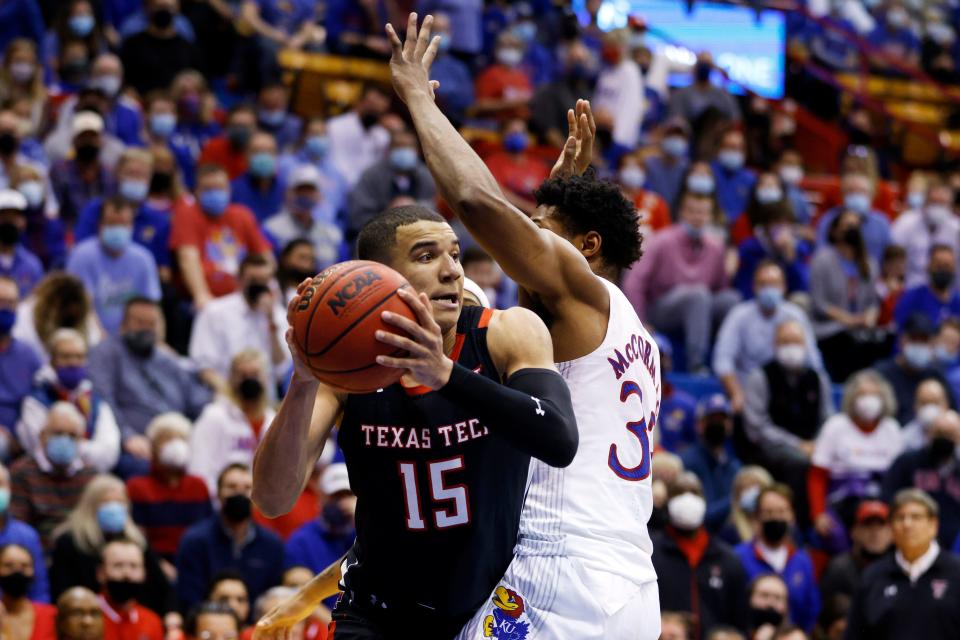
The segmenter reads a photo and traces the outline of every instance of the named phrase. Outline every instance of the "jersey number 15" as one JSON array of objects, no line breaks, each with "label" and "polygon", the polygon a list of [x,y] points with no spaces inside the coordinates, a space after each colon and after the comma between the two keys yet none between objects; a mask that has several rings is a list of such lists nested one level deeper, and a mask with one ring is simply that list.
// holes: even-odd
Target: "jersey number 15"
[{"label": "jersey number 15", "polygon": [[[426,463],[430,481],[430,490],[433,503],[444,502],[452,502],[451,507],[432,509],[433,526],[437,529],[445,529],[468,524],[470,520],[469,495],[466,484],[444,486],[444,473],[464,469],[464,461],[462,456]],[[400,462],[398,466],[403,483],[406,518],[406,526],[408,530],[427,530],[427,524],[424,518],[418,487],[417,466],[414,462]]]}]

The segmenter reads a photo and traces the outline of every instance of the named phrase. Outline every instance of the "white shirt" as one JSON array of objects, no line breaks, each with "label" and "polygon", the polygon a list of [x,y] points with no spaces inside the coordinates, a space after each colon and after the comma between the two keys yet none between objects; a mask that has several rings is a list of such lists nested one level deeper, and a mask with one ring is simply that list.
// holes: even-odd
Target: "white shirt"
[{"label": "white shirt", "polygon": [[609,112],[613,116],[614,122],[612,137],[615,142],[626,147],[634,147],[638,144],[644,108],[644,91],[642,75],[637,64],[631,59],[625,57],[617,66],[603,71],[599,77],[595,91],[593,108],[596,113],[602,110]]},{"label": "white shirt", "polygon": [[911,583],[915,583],[929,569],[939,556],[940,548],[936,540],[934,540],[927,551],[915,561],[911,563],[906,560],[899,550],[895,553],[895,559],[897,563],[910,579]]},{"label": "white shirt", "polygon": [[837,477],[856,475],[866,473],[881,473],[887,470],[897,456],[903,451],[904,445],[902,430],[895,419],[888,417],[883,418],[873,431],[865,432],[858,428],[846,414],[838,413],[827,420],[823,425],[815,443],[811,464],[829,470],[832,476]]},{"label": "white shirt", "polygon": [[[273,364],[269,318],[262,312],[251,309],[241,291],[212,300],[197,316],[192,332],[189,348],[190,356],[200,369],[211,369],[225,378],[229,377],[230,362],[236,354],[246,349],[253,349],[262,353],[273,373],[273,382],[283,382],[293,361],[285,345],[286,318],[279,304],[274,305],[272,311],[276,337],[283,349],[285,359],[278,364]],[[267,391],[271,400],[276,398],[272,383]]]},{"label": "white shirt", "polygon": [[330,141],[330,156],[334,166],[341,174],[351,188],[358,182],[364,171],[383,158],[389,145],[389,133],[381,125],[375,125],[368,130],[364,128],[357,113],[353,110],[328,120],[327,128]]},{"label": "white shirt", "polygon": [[758,541],[756,547],[760,555],[777,574],[782,574],[787,564],[789,556],[789,551],[787,545],[782,545],[777,548],[772,548],[765,545],[762,541]]},{"label": "white shirt", "polygon": [[952,247],[955,253],[960,253],[960,220],[952,216],[935,227],[929,225],[920,211],[908,211],[900,215],[893,224],[891,230],[892,243],[902,247],[906,252],[906,277],[905,286],[909,288],[922,285],[927,283],[927,270],[930,246],[941,244]]}]

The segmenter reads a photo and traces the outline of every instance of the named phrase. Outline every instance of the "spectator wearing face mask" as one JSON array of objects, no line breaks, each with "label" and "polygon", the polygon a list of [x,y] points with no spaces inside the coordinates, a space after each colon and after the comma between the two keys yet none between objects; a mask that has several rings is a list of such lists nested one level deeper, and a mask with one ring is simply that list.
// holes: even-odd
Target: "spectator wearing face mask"
[{"label": "spectator wearing face mask", "polygon": [[71,125],[74,155],[71,159],[63,159],[52,164],[50,174],[55,196],[60,205],[61,216],[71,224],[75,221],[88,202],[95,198],[104,196],[112,192],[114,185],[113,178],[105,165],[100,158],[102,144],[103,120],[98,114],[91,111],[81,111],[74,114]]},{"label": "spectator wearing face mask", "polygon": [[0,586],[6,631],[12,637],[34,640],[53,640],[56,636],[55,624],[56,614],[56,607],[35,600],[28,595],[35,578],[36,569],[35,560],[28,549],[17,544],[0,545]]},{"label": "spectator wearing face mask", "polygon": [[345,113],[330,119],[327,124],[330,148],[330,157],[333,165],[346,181],[349,188],[353,188],[366,170],[383,159],[391,142],[389,132],[380,124],[380,120],[387,112],[390,105],[390,96],[381,88],[373,84],[364,86],[360,98],[353,108]]},{"label": "spectator wearing face mask", "polygon": [[650,156],[645,163],[647,188],[658,194],[671,206],[677,202],[683,186],[683,181],[687,173],[690,130],[689,124],[682,118],[675,117],[666,121],[662,128],[662,137],[660,143],[660,154]]},{"label": "spectator wearing face mask", "polygon": [[90,353],[90,375],[94,389],[115,411],[121,432],[123,450],[116,472],[123,477],[148,473],[152,457],[152,446],[145,434],[154,416],[168,412],[178,412],[195,419],[211,399],[210,389],[200,381],[197,371],[184,363],[163,343],[163,317],[158,303],[147,298],[135,297],[127,301],[119,334],[95,347]]},{"label": "spectator wearing face mask", "polygon": [[158,301],[161,297],[160,284],[156,263],[151,253],[143,247],[132,242],[133,232],[133,208],[130,202],[121,198],[110,198],[104,204],[99,226],[99,237],[92,237],[78,244],[71,254],[67,264],[67,271],[80,279],[91,293],[98,318],[108,334],[116,335],[122,318],[124,304],[129,297],[142,296]]},{"label": "spectator wearing face mask", "polygon": [[0,370],[3,374],[0,378],[0,455],[0,461],[9,459],[15,443],[14,429],[19,420],[22,401],[30,394],[34,377],[42,365],[39,355],[32,347],[15,338],[11,334],[16,318],[19,296],[16,283],[8,278],[0,276]]},{"label": "spectator wearing face mask", "polygon": [[678,116],[689,122],[694,122],[709,109],[712,109],[729,121],[738,122],[741,117],[740,109],[735,99],[726,91],[710,82],[715,67],[712,56],[709,52],[704,51],[697,54],[697,61],[692,71],[693,75],[693,83],[688,87],[673,91],[669,103],[668,111],[670,116]]},{"label": "spectator wearing face mask", "polygon": [[[15,545],[26,550],[33,560],[33,573],[24,593],[28,596],[31,601],[49,603],[51,599],[45,558],[39,535],[33,527],[12,517],[9,512],[11,497],[11,474],[4,465],[0,464],[0,511],[0,549],[8,545]],[[6,592],[4,586],[0,583],[0,592]]]},{"label": "spectator wearing face mask", "polygon": [[954,386],[954,376],[960,364],[960,319],[954,318],[949,318],[940,323],[935,339],[934,348],[934,355],[936,360],[944,369],[952,387]]},{"label": "spectator wearing face mask", "polygon": [[[584,96],[590,95],[592,91],[591,77],[594,73],[592,58],[589,48],[578,38],[568,44],[564,55],[562,72],[559,77],[537,89],[530,104],[531,113],[530,124],[531,131],[542,141],[551,146],[561,148],[565,144],[569,130],[567,117],[568,107]],[[441,80],[441,93],[444,85]]]},{"label": "spectator wearing face mask", "polygon": [[257,445],[262,439],[273,420],[276,412],[268,405],[267,378],[267,368],[263,357],[259,352],[247,349],[239,352],[232,359],[226,382],[227,392],[217,398],[205,408],[195,423],[190,442],[191,457],[188,466],[188,473],[204,478],[212,493],[216,492],[218,473],[228,464],[239,463],[251,466]]},{"label": "spectator wearing face mask", "polygon": [[[141,135],[143,124],[142,111],[137,103],[127,96],[119,92],[123,85],[124,71],[120,58],[111,53],[102,53],[94,59],[91,69],[91,75],[88,86],[100,91],[107,102],[107,109],[103,112],[105,131],[114,136],[127,145],[140,146],[143,142]],[[62,107],[64,115],[71,113],[73,105],[68,103]]]},{"label": "spectator wearing face mask", "polygon": [[468,66],[461,60],[450,53],[453,42],[449,15],[439,12],[434,14],[432,33],[441,38],[437,56],[430,68],[430,79],[441,82],[439,88],[435,90],[438,103],[455,124],[463,122],[467,109],[474,103],[474,83]]},{"label": "spectator wearing face mask", "polygon": [[728,288],[724,265],[724,248],[719,239],[704,233],[710,217],[713,202],[706,197],[688,193],[680,203],[680,221],[653,235],[646,250],[647,259],[641,261],[623,276],[623,289],[640,316],[648,320],[660,331],[684,330],[688,372],[704,368],[712,325],[720,320],[738,301],[740,295]]},{"label": "spectator wearing face mask", "polygon": [[835,218],[845,211],[852,211],[861,217],[861,232],[867,252],[876,261],[880,260],[886,247],[891,243],[891,230],[889,221],[884,214],[872,208],[874,189],[873,183],[868,175],[858,170],[852,170],[843,174],[841,178],[842,204],[827,211],[821,218],[817,227],[817,245],[822,246],[827,243],[828,233]]},{"label": "spectator wearing face mask", "polygon": [[757,497],[762,489],[774,484],[773,478],[765,468],[755,465],[749,465],[741,468],[734,478],[731,493],[731,508],[728,520],[717,536],[729,544],[734,545],[751,540],[754,536],[752,520],[756,510]]},{"label": "spectator wearing face mask", "polygon": [[891,385],[896,396],[896,419],[901,424],[907,424],[914,418],[913,400],[918,387],[924,380],[935,379],[947,390],[950,405],[954,407],[955,401],[941,369],[934,360],[932,340],[934,335],[934,330],[928,319],[924,315],[916,314],[908,317],[902,326],[899,342],[899,352],[891,358],[879,362],[872,368],[878,373]]},{"label": "spectator wearing face mask", "polygon": [[211,515],[210,498],[206,484],[202,478],[187,473],[186,469],[190,456],[189,444],[191,427],[189,420],[177,413],[161,413],[151,421],[145,432],[151,451],[151,465],[148,473],[128,479],[126,485],[131,505],[132,519],[143,531],[150,548],[166,561],[173,562],[181,538],[188,527]]},{"label": "spectator wearing face mask", "polygon": [[299,238],[291,241],[283,247],[279,257],[278,276],[278,282],[282,295],[282,304],[287,305],[297,293],[298,286],[306,279],[311,278],[318,273],[321,268],[317,261],[313,244],[310,240]]},{"label": "spectator wearing face mask", "polygon": [[178,33],[174,24],[176,17],[179,13],[179,3],[175,0],[146,0],[143,6],[149,22],[145,30],[124,40],[119,52],[124,64],[126,82],[130,85],[141,95],[145,95],[151,90],[169,86],[178,72],[187,69],[201,68],[199,53],[195,46]]},{"label": "spectator wearing face mask", "polygon": [[280,175],[288,179],[298,167],[312,166],[318,172],[321,197],[318,214],[321,219],[331,223],[340,220],[346,215],[348,188],[346,180],[334,166],[331,157],[331,143],[326,121],[321,118],[312,118],[307,121],[303,131],[303,136],[298,142],[295,149],[281,156],[279,162]]},{"label": "spectator wearing face mask", "polygon": [[[26,121],[18,113],[11,109],[0,110],[0,187],[11,187],[16,176],[23,168],[27,167],[36,170],[45,190],[52,191],[48,174],[49,166],[46,156],[41,147],[39,154],[42,159],[31,158],[25,153],[29,149],[25,142],[24,128]],[[43,210],[49,215],[55,215],[59,213],[59,207],[55,199],[50,198],[49,206]],[[36,203],[27,202],[30,208],[36,208]]]},{"label": "spectator wearing face mask", "polygon": [[[179,124],[178,120],[177,105],[171,94],[158,90],[145,97],[145,133],[148,148],[166,147],[176,160],[176,167],[185,185],[191,189],[195,186],[197,160],[200,152],[198,147],[187,137],[177,131]],[[150,193],[163,191],[167,181],[174,182],[174,172],[167,173],[156,170],[150,180]]]},{"label": "spectator wearing face mask", "polygon": [[232,463],[219,472],[214,483],[220,508],[215,514],[188,529],[181,541],[177,556],[178,588],[181,605],[188,608],[200,602],[212,577],[225,568],[238,569],[248,589],[250,599],[257,599],[268,587],[279,584],[282,573],[284,550],[282,541],[272,532],[255,523],[251,517],[252,504],[250,498],[253,480],[248,465]]},{"label": "spectator wearing face mask", "polygon": [[69,402],[79,411],[84,419],[84,431],[77,445],[77,454],[84,462],[103,472],[109,471],[117,462],[120,445],[119,430],[111,407],[93,390],[87,365],[87,348],[81,335],[72,329],[59,329],[52,337],[49,344],[51,357],[50,365],[42,368],[36,375],[32,392],[24,401],[21,410],[21,418],[16,428],[17,436],[24,450],[38,456],[44,444],[42,433],[49,419],[49,412],[53,406],[63,401]]},{"label": "spectator wearing face mask", "polygon": [[749,373],[774,359],[774,336],[777,328],[785,321],[796,321],[803,329],[809,365],[816,369],[822,369],[822,362],[809,321],[804,311],[794,304],[784,299],[786,285],[783,271],[777,263],[768,261],[758,265],[754,275],[754,299],[742,302],[733,307],[723,320],[716,338],[713,356],[713,371],[720,379],[726,390],[735,414],[742,412],[744,407],[743,386]]},{"label": "spectator wearing face mask", "polygon": [[704,398],[697,407],[698,420],[697,424],[698,440],[680,454],[685,470],[695,473],[702,484],[704,497],[707,501],[707,508],[704,525],[712,532],[718,531],[729,516],[732,482],[742,465],[733,451],[731,439],[733,428],[733,418],[729,403],[723,394],[717,393]]},{"label": "spectator wearing face mask", "polygon": [[[806,629],[812,629],[820,608],[820,598],[814,574],[812,560],[805,550],[796,547],[791,538],[791,529],[795,523],[792,492],[785,485],[776,485],[762,490],[758,496],[754,524],[755,537],[752,541],[739,544],[735,550],[750,580],[755,580],[767,574],[775,574],[787,586],[789,617],[792,622]],[[751,629],[758,628],[758,610],[769,608],[755,601],[755,583],[750,596]],[[779,619],[774,621],[773,617],[762,616],[762,622],[770,622],[777,626],[787,613],[784,606]]]},{"label": "spectator wearing face mask", "polygon": [[912,67],[918,67],[920,59],[920,42],[911,28],[911,19],[904,3],[899,0],[891,0],[886,3],[887,7],[880,24],[865,38],[869,44],[879,50],[873,62],[875,66],[885,72],[890,73],[891,60],[900,64]]},{"label": "spectator wearing face mask", "polygon": [[521,67],[525,51],[522,41],[512,32],[505,30],[498,36],[495,54],[495,63],[484,70],[476,77],[475,84],[476,101],[473,106],[475,113],[479,116],[493,117],[498,119],[525,118],[529,112],[527,106],[533,94],[533,88],[528,73]]},{"label": "spectator wearing face mask", "polygon": [[278,177],[277,152],[277,142],[271,134],[257,130],[251,137],[247,150],[248,158],[246,171],[231,182],[231,190],[232,202],[244,205],[252,211],[260,223],[279,212],[286,192],[286,186],[283,180]]},{"label": "spectator wearing face mask", "polygon": [[529,151],[531,141],[525,120],[515,118],[505,121],[502,131],[502,150],[492,154],[485,159],[486,164],[500,185],[503,192],[510,202],[526,213],[532,214],[536,208],[535,190],[549,177],[550,169]]},{"label": "spectator wearing face mask", "polygon": [[653,563],[659,577],[660,605],[663,610],[694,611],[692,639],[704,638],[709,630],[719,624],[741,626],[746,618],[746,574],[736,555],[730,547],[709,533],[703,522],[707,506],[700,483],[695,474],[684,472],[669,487],[667,507],[669,523],[663,533],[654,537]]},{"label": "spectator wearing face mask", "polygon": [[620,158],[617,179],[626,197],[634,203],[640,218],[641,228],[648,232],[661,230],[672,223],[669,207],[664,199],[656,193],[646,188],[647,176],[641,158],[634,154],[628,154]]},{"label": "spectator wearing face mask", "polygon": [[862,236],[860,218],[857,214],[847,211],[836,217],[829,230],[828,243],[817,249],[810,266],[810,296],[812,304],[812,320],[820,351],[823,355],[826,369],[835,382],[842,383],[853,373],[871,365],[890,352],[889,335],[878,328],[880,301],[875,284],[878,275],[876,263],[867,253]]},{"label": "spectator wearing face mask", "polygon": [[10,467],[12,495],[9,512],[10,516],[35,528],[40,535],[45,550],[50,551],[52,540],[50,534],[54,527],[60,523],[77,502],[84,488],[96,474],[96,470],[84,463],[78,454],[78,444],[85,436],[85,418],[74,406],[66,402],[56,402],[46,414],[46,422],[40,435],[40,448],[29,452]]},{"label": "spectator wearing face mask", "polygon": [[123,483],[114,476],[104,474],[96,477],[86,486],[77,504],[52,534],[54,542],[51,560],[51,591],[55,599],[72,586],[81,586],[95,590],[99,586],[98,569],[101,551],[111,540],[122,539],[130,541],[145,552],[146,580],[139,594],[139,602],[160,613],[169,610],[174,603],[173,592],[155,553],[147,547],[146,540],[129,515],[129,502]]},{"label": "spectator wearing face mask", "polygon": [[[285,547],[285,567],[302,566],[308,567],[313,573],[318,573],[340,558],[352,547],[355,536],[354,516],[356,507],[356,498],[350,488],[346,465],[342,463],[334,463],[326,467],[320,477],[320,490],[323,496],[317,501],[322,505],[319,517],[302,526],[292,534]],[[332,610],[337,598],[329,598],[323,603]]]},{"label": "spectator wearing face mask", "polygon": [[607,32],[604,37],[601,53],[604,64],[599,74],[594,92],[593,106],[598,112],[605,111],[612,115],[612,141],[617,145],[628,148],[634,148],[638,144],[644,109],[644,100],[643,78],[637,63],[628,55],[629,31],[624,29]]},{"label": "spectator wearing face mask", "polygon": [[38,257],[46,269],[58,268],[64,264],[67,252],[65,224],[59,217],[59,205],[53,196],[53,191],[46,171],[40,171],[31,165],[17,164],[10,175],[10,187],[17,190],[26,200],[26,226],[23,232],[22,244]]},{"label": "spectator wearing face mask", "polygon": [[790,147],[781,152],[775,169],[785,187],[786,194],[798,222],[807,226],[811,220],[813,212],[810,204],[807,200],[801,187],[805,174],[802,158],[798,152]]},{"label": "spectator wearing face mask", "polygon": [[838,595],[852,597],[855,591],[861,575],[870,566],[890,552],[892,544],[892,535],[889,519],[889,509],[886,503],[878,500],[864,500],[858,505],[850,533],[853,547],[848,551],[831,559],[821,578],[821,592],[824,602],[828,602]]},{"label": "spectator wearing face mask", "polygon": [[716,182],[716,194],[718,202],[728,224],[734,223],[746,208],[756,180],[755,173],[746,167],[746,145],[744,135],[739,129],[731,128],[722,134],[715,158],[711,164]]},{"label": "spectator wearing face mask", "polygon": [[278,249],[287,246],[296,239],[306,239],[313,249],[313,265],[310,269],[310,275],[338,261],[345,252],[343,231],[327,217],[316,215],[317,210],[323,206],[323,193],[321,189],[321,175],[313,165],[304,164],[297,167],[290,173],[285,203],[280,212],[265,221],[264,228],[274,241]]},{"label": "spectator wearing face mask", "polygon": [[221,166],[227,173],[231,182],[247,171],[250,156],[248,152],[251,140],[256,129],[256,114],[254,109],[246,104],[240,104],[232,108],[227,118],[227,126],[224,133],[208,140],[204,145],[198,160],[198,165],[212,164]]},{"label": "spectator wearing face mask", "polygon": [[856,505],[861,499],[879,497],[882,477],[892,462],[903,451],[903,437],[900,425],[894,418],[896,406],[892,390],[887,382],[874,371],[864,370],[851,378],[844,387],[841,411],[827,420],[818,434],[811,457],[808,478],[808,492],[811,519],[818,534],[825,538],[836,536],[841,527],[848,528],[852,522]]},{"label": "spectator wearing face mask", "polygon": [[904,448],[907,452],[923,448],[928,443],[928,432],[934,421],[950,408],[947,392],[943,385],[936,379],[926,379],[917,386],[914,404],[914,418],[904,426],[903,434],[904,438]]},{"label": "spectator wearing face mask", "polygon": [[951,248],[956,253],[960,248],[960,221],[953,212],[954,191],[949,184],[933,179],[928,182],[923,202],[898,216],[891,229],[891,236],[893,244],[903,247],[907,253],[906,286],[912,288],[926,283],[931,250],[934,246],[943,246]]},{"label": "spectator wearing face mask", "polygon": [[289,112],[289,91],[285,85],[278,83],[268,83],[260,88],[257,98],[257,120],[258,128],[274,137],[277,146],[280,150],[284,150],[294,144],[299,138],[303,123],[299,117]]},{"label": "spectator wearing face mask", "polygon": [[104,640],[122,640],[133,636],[143,640],[164,640],[163,624],[156,612],[140,603],[146,575],[143,550],[139,545],[129,539],[119,539],[107,543],[102,549],[100,565],[96,571],[101,590],[100,605],[104,615]]},{"label": "spectator wearing face mask", "polygon": [[946,319],[952,317],[960,317],[960,292],[955,285],[957,268],[956,251],[949,245],[933,245],[930,249],[927,270],[927,283],[908,288],[900,298],[894,311],[894,317],[901,331],[909,316],[916,314],[923,315],[932,325],[937,326]]},{"label": "spectator wearing face mask", "polygon": [[0,275],[13,281],[26,297],[42,278],[44,271],[40,260],[22,243],[21,238],[26,229],[25,211],[27,207],[26,199],[18,191],[3,188],[0,192]]},{"label": "spectator wearing face mask", "polygon": [[31,136],[37,135],[47,115],[47,106],[48,94],[43,80],[45,71],[42,63],[39,59],[37,49],[39,42],[20,35],[3,46],[3,63],[0,72],[4,78],[0,92],[0,99],[6,104],[16,100],[25,100],[29,104],[28,129]]},{"label": "spectator wearing face mask", "polygon": [[[159,211],[150,206],[148,199],[152,182],[154,160],[148,151],[137,148],[132,148],[125,151],[118,162],[116,170],[117,186],[115,196],[127,202],[134,211],[132,239],[136,244],[148,250],[152,256],[158,268],[169,268],[170,264],[169,239],[170,235],[170,218],[168,213]],[[103,213],[110,198],[94,198],[81,212],[74,228],[74,238],[77,243],[97,235]]]},{"label": "spectator wearing face mask", "polygon": [[752,640],[779,640],[780,632],[789,626],[787,622],[790,613],[789,609],[792,604],[789,599],[789,593],[787,585],[781,576],[774,574],[765,574],[755,578],[748,586],[748,615],[747,619],[748,637]]},{"label": "spectator wearing face mask", "polygon": [[211,372],[220,382],[228,376],[233,358],[242,351],[251,350],[259,354],[269,365],[264,391],[267,399],[275,399],[275,387],[287,376],[291,358],[284,337],[287,325],[274,278],[275,269],[272,262],[259,255],[246,256],[239,267],[239,282],[240,290],[211,302],[196,318],[192,331],[189,352],[191,357],[200,369]]},{"label": "spectator wearing face mask", "polygon": [[416,135],[405,128],[394,132],[391,136],[390,147],[382,159],[365,170],[349,196],[347,231],[348,239],[354,239],[364,224],[391,206],[391,202],[398,198],[411,198],[416,201],[431,203],[436,194],[436,185],[430,172],[420,157]]},{"label": "spectator wearing face mask", "polygon": [[192,299],[196,309],[201,310],[213,299],[236,291],[239,265],[247,255],[269,256],[270,245],[259,229],[253,213],[244,206],[230,203],[230,191],[227,173],[218,165],[202,165],[198,170],[196,198],[183,198],[175,205],[171,225],[170,247],[174,254],[183,284]]}]

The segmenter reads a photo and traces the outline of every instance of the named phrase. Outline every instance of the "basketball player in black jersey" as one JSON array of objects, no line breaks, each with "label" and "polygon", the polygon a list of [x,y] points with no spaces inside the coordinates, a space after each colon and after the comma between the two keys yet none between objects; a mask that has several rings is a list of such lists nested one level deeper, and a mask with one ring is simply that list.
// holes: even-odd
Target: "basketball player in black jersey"
[{"label": "basketball player in black jersey", "polygon": [[358,257],[383,262],[400,272],[419,295],[401,289],[400,294],[415,312],[419,323],[385,312],[383,320],[405,331],[410,338],[378,332],[377,339],[406,351],[409,357],[378,359],[382,365],[405,369],[401,382],[371,394],[345,395],[326,387],[309,374],[287,332],[296,367],[287,397],[255,456],[253,500],[267,517],[288,512],[299,495],[333,425],[341,415],[338,437],[357,499],[357,542],[341,568],[344,592],[333,613],[334,639],[452,638],[485,599],[513,557],[530,455],[556,466],[566,466],[575,456],[578,438],[568,389],[555,369],[550,336],[539,317],[518,307],[504,311],[462,306],[463,273],[457,236],[440,215],[422,207],[413,206],[391,209],[369,223],[358,236]]}]

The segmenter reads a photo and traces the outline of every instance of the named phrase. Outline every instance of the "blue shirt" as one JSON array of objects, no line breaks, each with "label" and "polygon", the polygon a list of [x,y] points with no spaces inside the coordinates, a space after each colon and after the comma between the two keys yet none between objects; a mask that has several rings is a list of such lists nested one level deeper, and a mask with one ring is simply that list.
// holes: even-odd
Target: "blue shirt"
[{"label": "blue shirt", "polygon": [[17,244],[14,249],[12,257],[8,260],[6,256],[0,256],[0,274],[14,280],[17,284],[21,299],[25,298],[44,275],[44,271],[41,261],[23,245]]},{"label": "blue shirt", "polygon": [[[355,531],[351,530],[345,533],[337,534],[331,533],[323,523],[315,518],[293,532],[286,544],[285,551],[285,569],[296,566],[305,566],[313,572],[318,573],[340,558],[352,547],[355,537]],[[336,601],[336,595],[323,602],[330,608]]]},{"label": "blue shirt", "polygon": [[42,361],[34,349],[29,345],[16,339],[11,339],[9,346],[5,349],[0,350],[0,424],[12,432],[19,419],[22,400],[31,393],[34,376],[42,365]]},{"label": "blue shirt", "polygon": [[[134,220],[133,238],[136,243],[149,250],[158,266],[170,266],[170,251],[169,247],[170,225],[170,214],[153,208],[146,203],[140,205]],[[80,214],[75,226],[74,232],[75,240],[79,242],[97,236],[103,202],[103,198],[97,198],[90,201]]]},{"label": "blue shirt", "polygon": [[688,161],[685,157],[675,164],[667,164],[660,158],[655,156],[649,158],[646,162],[646,181],[645,188],[660,195],[671,209],[676,205],[677,198],[682,189],[682,182],[688,166]]},{"label": "blue shirt", "polygon": [[[128,15],[119,26],[118,32],[122,39],[126,39],[143,31],[147,28],[148,24],[146,16],[140,7],[143,3],[137,3],[137,10],[133,13]],[[197,39],[191,23],[185,16],[178,14],[174,16],[174,26],[176,33],[192,44]]]},{"label": "blue shirt", "polygon": [[797,220],[801,224],[806,225],[810,223],[812,215],[811,207],[802,190],[796,186],[792,185],[786,185],[786,195],[792,207]]},{"label": "blue shirt", "polygon": [[660,443],[663,448],[673,453],[679,453],[697,441],[696,427],[696,401],[693,396],[671,385],[670,393],[664,388],[660,411],[657,417],[657,425],[660,430]]},{"label": "blue shirt", "polygon": [[919,53],[921,46],[919,39],[907,28],[900,28],[894,29],[891,33],[885,25],[881,25],[874,29],[866,38],[871,45],[885,51],[889,45],[895,45],[901,47],[904,54]]},{"label": "blue shirt", "polygon": [[937,327],[945,320],[951,317],[960,317],[960,294],[956,289],[952,290],[949,299],[945,302],[936,296],[929,285],[920,285],[904,292],[899,299],[894,311],[894,318],[898,327],[902,329],[903,325],[911,315],[918,313],[927,317],[933,326]]},{"label": "blue shirt", "polygon": [[271,134],[275,138],[277,146],[281,150],[286,149],[296,144],[300,137],[303,123],[297,115],[287,113],[280,124],[276,126],[272,126],[258,120],[258,127]]},{"label": "blue shirt", "polygon": [[699,440],[680,454],[685,470],[695,473],[701,481],[707,505],[705,524],[708,530],[715,533],[723,526],[729,516],[733,479],[742,466],[740,462],[732,453],[732,448],[719,460]]},{"label": "blue shirt", "polygon": [[779,574],[759,555],[752,541],[741,543],[735,547],[735,551],[751,582],[761,575],[777,574],[784,580],[787,586],[790,618],[793,623],[808,631],[812,629],[820,610],[820,595],[815,579],[812,561],[809,555],[803,549],[792,549],[783,572]]},{"label": "blue shirt", "polygon": [[50,602],[49,584],[46,565],[39,535],[32,526],[8,516],[5,525],[0,531],[0,547],[10,544],[17,544],[27,549],[32,557],[34,569],[34,578],[27,595],[31,601],[46,603]]},{"label": "blue shirt", "polygon": [[68,260],[66,270],[79,278],[83,282],[91,296],[98,316],[105,330],[112,335],[116,335],[120,326],[126,302],[132,297],[141,296],[160,301],[161,293],[156,264],[152,255],[140,245],[132,243],[118,256],[111,256],[103,249],[99,238],[90,238],[76,245]]},{"label": "blue shirt", "polygon": [[440,81],[440,87],[437,92],[439,103],[445,112],[460,120],[464,118],[466,109],[473,104],[475,98],[474,83],[467,66],[460,60],[448,54],[440,54],[432,64],[430,70],[430,79]]},{"label": "blue shirt", "polygon": [[277,177],[273,179],[265,192],[260,190],[249,174],[244,173],[231,182],[231,202],[242,204],[251,209],[260,223],[277,214],[282,209],[286,188],[284,182]]},{"label": "blue shirt", "polygon": [[435,15],[439,12],[444,13],[449,17],[452,43],[454,49],[464,53],[479,54],[484,44],[484,26],[480,23],[484,15],[484,2],[480,0],[418,0],[415,6],[419,16],[424,16],[430,13]]},{"label": "blue shirt", "polygon": [[293,35],[307,22],[314,21],[318,18],[315,0],[256,0],[259,7],[260,16],[265,22],[289,35]]},{"label": "blue shirt", "polygon": [[[882,261],[882,255],[887,246],[891,243],[891,229],[888,219],[882,213],[875,211],[870,211],[862,219],[861,232],[867,252],[879,265]],[[844,209],[838,206],[826,212],[821,219],[817,227],[816,242],[818,247],[828,244],[828,231],[834,220]]]},{"label": "blue shirt", "polygon": [[717,161],[712,161],[711,166],[716,180],[716,195],[719,206],[730,225],[744,212],[749,201],[751,191],[756,180],[756,176],[750,169],[742,168],[731,172],[725,168]]},{"label": "blue shirt", "polygon": [[5,51],[10,42],[17,38],[27,38],[33,40],[38,46],[38,57],[42,65],[46,60],[46,53],[43,49],[45,32],[43,18],[36,0],[6,0],[0,3],[0,50]]},{"label": "blue shirt", "polygon": [[143,146],[144,142],[141,136],[143,128],[143,116],[139,107],[131,99],[121,96],[114,101],[113,107],[106,115],[104,119],[104,129],[118,138],[125,144],[131,146]]},{"label": "blue shirt", "polygon": [[254,523],[250,522],[250,536],[239,548],[228,534],[218,515],[218,513],[188,528],[181,540],[176,559],[178,573],[177,588],[182,609],[186,610],[204,600],[211,580],[221,569],[232,568],[239,571],[248,590],[250,600],[255,601],[264,591],[281,583],[284,559],[284,544],[276,534]]},{"label": "blue shirt", "polygon": [[787,288],[788,293],[805,292],[809,290],[809,262],[812,251],[811,245],[804,240],[797,240],[795,248],[795,257],[793,261],[788,263],[772,252],[756,237],[752,236],[743,241],[738,247],[739,259],[739,266],[734,278],[733,284],[745,300],[753,298],[753,280],[756,269],[763,260],[771,259],[776,261],[785,272]]}]

